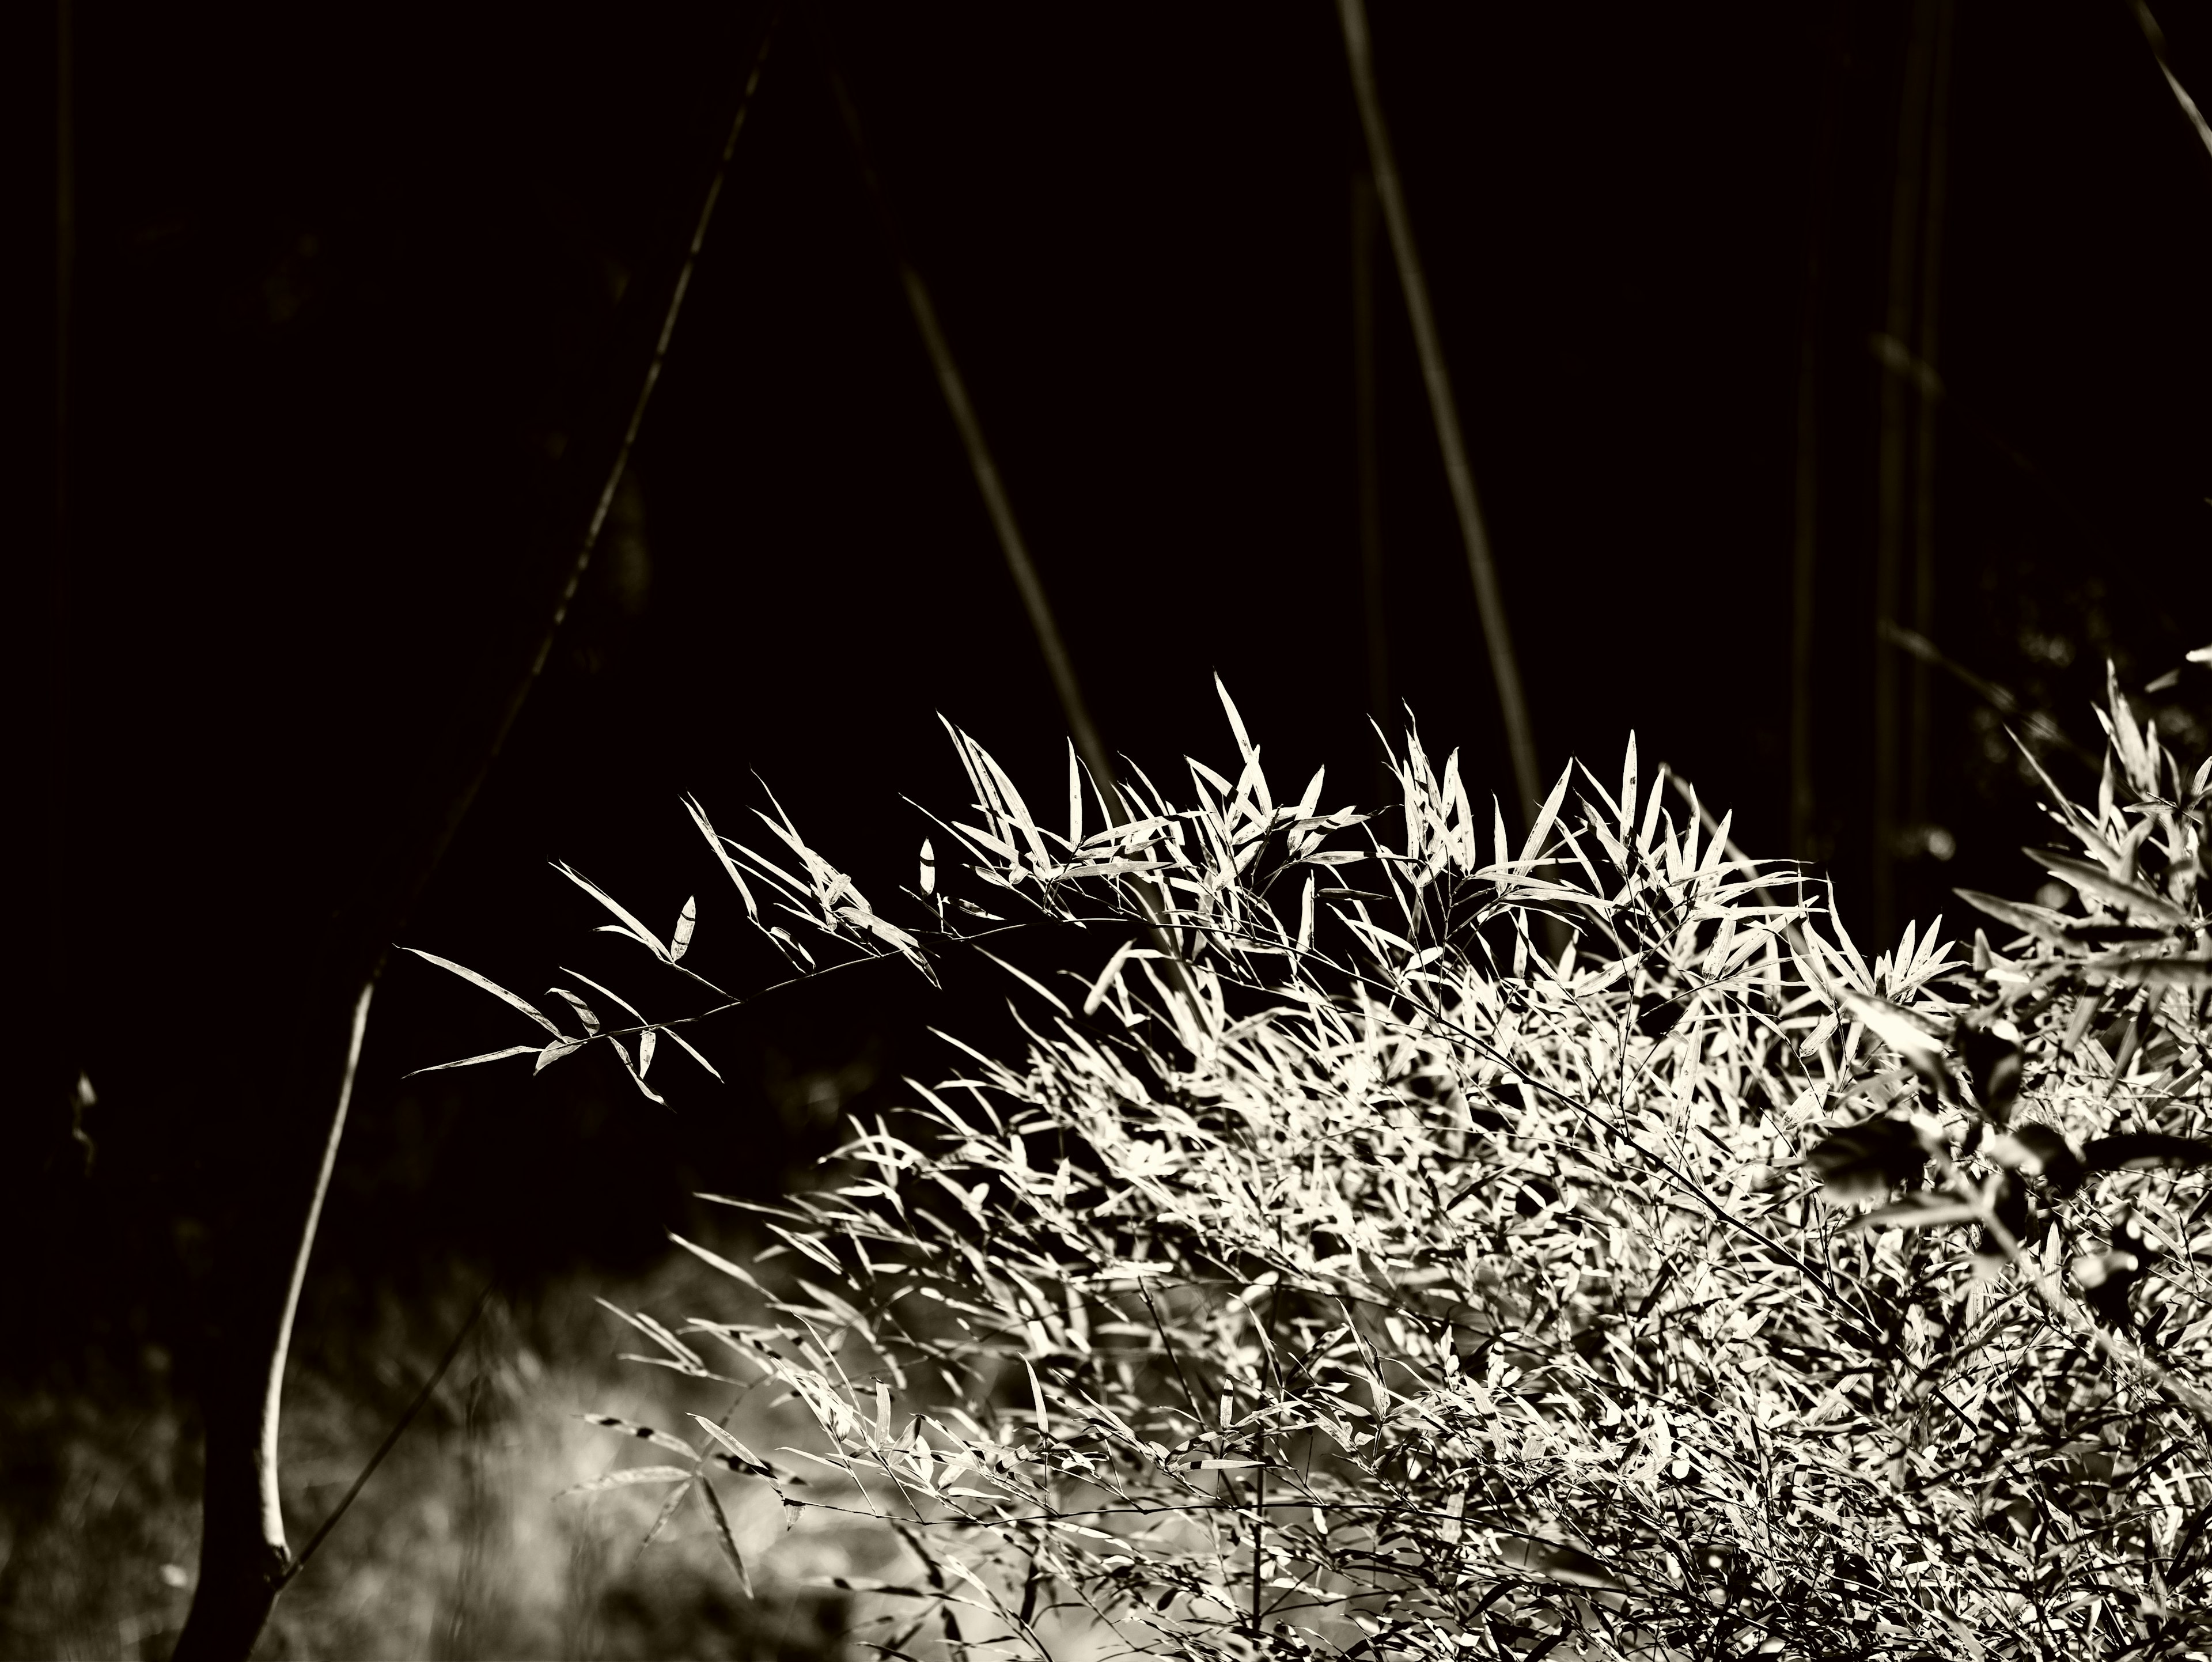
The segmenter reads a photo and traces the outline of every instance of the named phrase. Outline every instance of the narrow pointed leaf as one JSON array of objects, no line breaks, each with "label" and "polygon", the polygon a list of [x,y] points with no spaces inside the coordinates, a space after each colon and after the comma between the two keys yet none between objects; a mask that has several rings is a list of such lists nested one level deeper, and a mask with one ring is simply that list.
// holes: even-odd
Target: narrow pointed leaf
[{"label": "narrow pointed leaf", "polygon": [[458,976],[507,1002],[536,1022],[548,1032],[558,1036],[561,1031],[553,1021],[526,1000],[477,972],[459,964],[420,949],[407,947],[403,949]]},{"label": "narrow pointed leaf", "polygon": [[750,1602],[754,1597],[751,1579],[738,1549],[726,1514],[711,1482],[702,1477],[698,1486],[712,1519],[720,1547],[736,1575],[743,1595]]},{"label": "narrow pointed leaf", "polygon": [[554,868],[599,901],[644,945],[665,960],[672,958],[668,949],[642,922],[613,899],[611,896],[564,862],[555,861]]},{"label": "narrow pointed leaf", "polygon": [[421,1075],[450,1070],[538,1052],[540,1047],[533,1044],[511,1047],[413,1070],[402,1077],[411,1078]]},{"label": "narrow pointed leaf", "polygon": [[2094,865],[2054,850],[2025,849],[2029,857],[2085,895],[2151,916],[2167,924],[2185,928],[2190,922],[2189,915],[2172,903],[2139,886],[2119,880]]},{"label": "narrow pointed leaf", "polygon": [[598,1478],[577,1484],[562,1492],[563,1495],[589,1493],[647,1483],[689,1482],[696,1475],[691,1470],[667,1465],[656,1465],[631,1468],[607,1474]]}]

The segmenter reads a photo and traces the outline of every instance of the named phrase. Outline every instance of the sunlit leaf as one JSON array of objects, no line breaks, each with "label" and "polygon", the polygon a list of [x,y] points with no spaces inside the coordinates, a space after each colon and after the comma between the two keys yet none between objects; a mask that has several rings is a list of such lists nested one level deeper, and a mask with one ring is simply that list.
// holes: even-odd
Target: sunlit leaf
[{"label": "sunlit leaf", "polygon": [[751,1578],[738,1547],[734,1535],[722,1504],[711,1482],[702,1477],[697,1485],[710,1514],[718,1543],[725,1558],[736,1575],[742,1595],[750,1601],[754,1596]]},{"label": "sunlit leaf", "polygon": [[456,975],[505,1001],[527,1016],[548,1032],[558,1035],[560,1031],[555,1023],[526,1001],[477,972],[456,963],[420,949],[407,947],[402,949]]},{"label": "sunlit leaf", "polygon": [[648,1442],[665,1450],[694,1458],[698,1452],[680,1438],[644,1424],[604,1413],[586,1412],[576,1416],[588,1423],[617,1432],[623,1435]]},{"label": "sunlit leaf", "polygon": [[1970,889],[1956,888],[1952,892],[1978,910],[2020,932],[2049,942],[2062,942],[2068,938],[2066,921],[2063,915],[2040,906],[2011,901]]},{"label": "sunlit leaf", "polygon": [[550,1043],[538,1051],[533,1073],[542,1072],[545,1068],[583,1048],[587,1041],[563,1037]]},{"label": "sunlit leaf", "polygon": [[1925,1017],[1880,998],[1846,989],[1838,994],[1842,1008],[1902,1053],[1940,1055],[1944,1048],[1940,1031]]},{"label": "sunlit leaf", "polygon": [[638,941],[661,959],[672,961],[670,952],[642,922],[613,899],[609,894],[564,862],[556,861],[553,868],[600,903]]},{"label": "sunlit leaf", "polygon": [[696,1473],[690,1469],[665,1465],[631,1467],[572,1486],[560,1492],[564,1495],[593,1493],[617,1488],[651,1483],[690,1482]]},{"label": "sunlit leaf", "polygon": [[2116,879],[2105,871],[2080,860],[2057,851],[2026,849],[2027,855],[2087,898],[2111,903],[2175,926],[2186,927],[2190,921],[2188,914],[2168,900],[2136,885]]},{"label": "sunlit leaf", "polygon": [[411,1078],[420,1075],[454,1069],[519,1056],[537,1054],[541,1047],[534,1044],[510,1047],[458,1060],[412,1070],[402,1077]]}]

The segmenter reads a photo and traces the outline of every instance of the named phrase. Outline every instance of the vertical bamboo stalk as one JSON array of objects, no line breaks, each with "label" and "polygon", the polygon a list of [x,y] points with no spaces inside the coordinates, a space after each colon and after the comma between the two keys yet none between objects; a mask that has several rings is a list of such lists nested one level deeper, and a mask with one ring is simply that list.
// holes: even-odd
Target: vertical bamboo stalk
[{"label": "vertical bamboo stalk", "polygon": [[1109,818],[1119,825],[1124,817],[1111,759],[1091,717],[1073,663],[1038,572],[1027,547],[957,365],[939,324],[928,289],[903,249],[851,94],[832,60],[817,16],[817,32],[825,72],[902,290],[1039,648],[1078,752],[1092,775]]},{"label": "vertical bamboo stalk", "polygon": [[78,1025],[69,992],[72,973],[67,874],[71,868],[69,805],[74,713],[70,683],[73,540],[71,500],[76,194],[73,0],[57,0],[55,15],[54,239],[52,525],[46,582],[41,721],[33,744],[44,742],[43,819],[46,1037],[37,1042],[32,1075],[40,1111],[52,1111],[65,1099],[79,1075]]},{"label": "vertical bamboo stalk", "polygon": [[1791,590],[1789,845],[1793,858],[1813,860],[1818,806],[1814,736],[1820,503],[1820,337],[1826,285],[1824,265],[1834,157],[1843,42],[1826,38],[1818,43],[1822,59],[1821,105],[1806,218],[1796,395]]},{"label": "vertical bamboo stalk", "polygon": [[[1024,539],[959,369],[939,325],[927,285],[906,254],[867,145],[856,107],[832,56],[828,34],[818,11],[814,18],[823,66],[854,150],[859,169],[924,346],[1051,679],[1077,752],[1091,776],[1105,813],[1116,826],[1128,820],[1112,760],[1087,709],[1072,659],[1058,629],[1049,600]],[[1206,1008],[1191,973],[1180,932],[1170,926],[1172,909],[1169,895],[1152,882],[1139,879],[1132,885],[1155,946],[1170,962],[1181,992],[1194,1014],[1202,1017]]]},{"label": "vertical bamboo stalk", "polygon": [[1351,75],[1377,195],[1389,233],[1475,595],[1525,826],[1531,821],[1542,798],[1536,750],[1491,548],[1467,458],[1462,428],[1375,81],[1364,0],[1338,0]]},{"label": "vertical bamboo stalk", "polygon": [[[1896,859],[1899,852],[1900,762],[1900,660],[1890,640],[1898,618],[1907,523],[1908,442],[1912,388],[1905,374],[1885,355],[1881,384],[1874,608],[1875,626],[1870,888],[1876,938],[1887,941],[1897,926]],[[1915,0],[1901,84],[1893,188],[1885,332],[1895,342],[1911,339],[1924,170],[1929,91],[1936,0]]]},{"label": "vertical bamboo stalk", "polygon": [[[1913,379],[1915,447],[1912,471],[1913,630],[1924,639],[1936,633],[1935,466],[1939,422],[1938,380],[1936,377],[1943,223],[1947,192],[1949,88],[1955,0],[1935,0],[1936,14],[1932,51],[1925,185],[1920,241],[1917,353],[1921,368]],[[1929,824],[1932,758],[1932,691],[1930,666],[1917,655],[1911,663],[1905,824],[1917,833]]]},{"label": "vertical bamboo stalk", "polygon": [[[1374,255],[1378,218],[1373,179],[1363,172],[1353,178],[1351,195],[1353,393],[1359,551],[1364,631],[1367,707],[1371,722],[1387,734],[1391,724],[1389,643],[1380,496]],[[1382,801],[1391,793],[1385,756],[1377,756]]]},{"label": "vertical bamboo stalk", "polygon": [[1815,639],[1818,524],[1817,305],[1814,277],[1809,271],[1800,345],[1796,405],[1796,453],[1793,528],[1790,738],[1790,848],[1794,859],[1812,860],[1816,805],[1813,757],[1814,659]]}]

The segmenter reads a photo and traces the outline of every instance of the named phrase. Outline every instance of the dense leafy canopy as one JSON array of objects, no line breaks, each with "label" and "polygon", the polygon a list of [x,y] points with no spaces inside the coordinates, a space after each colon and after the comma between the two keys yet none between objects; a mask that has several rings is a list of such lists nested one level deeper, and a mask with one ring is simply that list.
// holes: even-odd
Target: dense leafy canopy
[{"label": "dense leafy canopy", "polygon": [[[1030,924],[1115,930],[1109,959],[1053,985],[1010,965],[1030,1042],[1018,1060],[977,1054],[901,1122],[856,1126],[818,1189],[766,1210],[787,1275],[691,1249],[752,1289],[756,1320],[634,1318],[670,1367],[800,1399],[821,1428],[812,1445],[758,1453],[703,1419],[692,1437],[618,1424],[684,1459],[620,1474],[699,1495],[738,1560],[711,1470],[774,1484],[785,1503],[879,1515],[908,1549],[881,1645],[1039,1652],[1073,1623],[1159,1655],[2182,1656],[2207,1643],[2212,1307],[2205,1291],[2204,1011],[2212,965],[2198,885],[2209,764],[2186,778],[2113,688],[2100,800],[2050,807],[2063,849],[2035,856],[2076,898],[2062,907],[1964,897],[1996,925],[1954,945],[1930,924],[1869,962],[1800,874],[1744,858],[1680,782],[1570,770],[1520,840],[1408,739],[1395,813],[1322,811],[1321,777],[1281,802],[1224,693],[1240,759],[1232,776],[1191,762],[1188,807],[1138,776],[1109,800],[1070,761],[1065,831],[1043,824],[994,759],[956,732],[975,801],[926,843],[908,926],[890,923],[777,812],[775,859],[722,837],[691,807],[753,921],[806,973],[841,955],[933,960]],[[567,1026],[465,971],[554,1031],[538,1065],[605,1042],[645,1089],[654,1041],[687,1024],[561,993]],[[669,941],[591,889],[666,969],[726,1001],[681,962],[693,908]]]}]

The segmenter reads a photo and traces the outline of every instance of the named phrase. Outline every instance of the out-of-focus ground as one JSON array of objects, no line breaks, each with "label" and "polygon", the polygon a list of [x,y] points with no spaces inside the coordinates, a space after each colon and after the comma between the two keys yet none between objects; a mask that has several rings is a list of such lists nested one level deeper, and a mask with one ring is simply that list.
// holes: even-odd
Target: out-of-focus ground
[{"label": "out-of-focus ground", "polygon": [[[617,1468],[665,1462],[669,1457],[577,1417],[595,1410],[677,1431],[689,1409],[719,1417],[734,1393],[618,1357],[644,1342],[599,1305],[731,1317],[734,1288],[680,1254],[639,1280],[571,1276],[524,1300],[495,1296],[433,1399],[278,1605],[256,1655],[274,1658],[807,1658],[840,1654],[856,1613],[848,1595],[817,1585],[836,1576],[881,1576],[900,1555],[897,1539],[878,1525],[807,1510],[787,1524],[765,1484],[726,1475],[718,1485],[755,1586],[744,1598],[696,1497],[686,1501],[651,1548],[640,1549],[666,1489],[648,1484],[563,1497],[562,1492]],[[191,1600],[198,1530],[198,1432],[163,1386],[164,1359],[150,1354],[135,1379],[110,1377],[78,1393],[19,1395],[0,1404],[0,1454],[11,1504],[0,1525],[0,1654],[20,1659],[161,1659],[173,1648]],[[295,1362],[287,1393],[282,1473],[288,1521],[296,1549],[337,1501],[467,1318],[479,1288],[459,1270],[442,1293],[407,1307],[387,1297],[372,1321]],[[741,1407],[731,1425],[757,1449],[806,1440],[803,1412],[789,1402],[763,1415]]]}]

